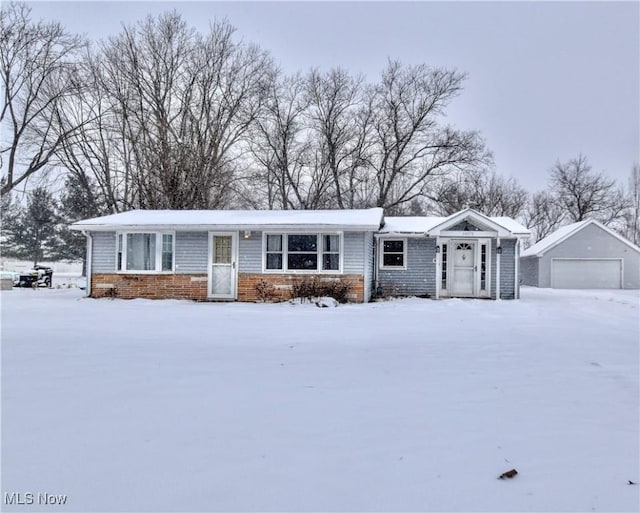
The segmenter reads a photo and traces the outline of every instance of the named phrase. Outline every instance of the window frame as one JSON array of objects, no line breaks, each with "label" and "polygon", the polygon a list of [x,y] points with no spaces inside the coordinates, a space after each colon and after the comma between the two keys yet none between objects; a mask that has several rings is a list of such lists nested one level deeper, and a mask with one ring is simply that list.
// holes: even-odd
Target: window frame
[{"label": "window frame", "polygon": [[[407,262],[408,240],[406,237],[386,237],[378,239],[378,266],[380,270],[396,271],[407,270]],[[385,242],[403,242],[403,249],[402,253],[403,257],[403,266],[392,266],[384,265],[384,254],[385,256],[384,245]],[[401,254],[398,252],[388,252],[388,254]]]},{"label": "window frame", "polygon": [[[280,233],[266,233],[266,231],[263,235],[263,249],[262,254],[263,266],[263,272],[279,272],[283,271],[285,263],[285,249],[286,239],[284,234]],[[268,258],[268,254],[280,255],[281,268],[277,268],[273,269],[267,268]],[[278,251],[268,250],[268,236],[275,236],[280,237],[280,250]]]},{"label": "window frame", "polygon": [[[344,264],[344,232],[340,231],[297,231],[293,232],[273,231],[264,231],[262,234],[262,272],[265,274],[303,274],[307,275],[320,274],[343,274]],[[316,247],[317,263],[315,269],[288,269],[288,239],[290,235],[316,235]],[[337,235],[339,238],[339,268],[336,270],[323,270],[324,242],[323,235]],[[267,235],[278,235],[282,237],[282,269],[267,269]],[[272,251],[269,253],[278,253]]]},{"label": "window frame", "polygon": [[[147,231],[141,230],[116,231],[115,258],[115,265],[116,273],[121,274],[171,274],[175,273],[176,250],[176,235],[175,231],[161,231],[151,230]],[[155,235],[155,265],[153,270],[131,270],[127,269],[127,235],[133,235],[136,234],[148,234]],[[163,244],[164,235],[172,235],[172,262],[171,269],[167,270],[162,270]],[[119,255],[121,255],[121,261],[118,262]],[[120,268],[117,267],[120,262]],[[122,244],[120,247],[120,240]]]}]

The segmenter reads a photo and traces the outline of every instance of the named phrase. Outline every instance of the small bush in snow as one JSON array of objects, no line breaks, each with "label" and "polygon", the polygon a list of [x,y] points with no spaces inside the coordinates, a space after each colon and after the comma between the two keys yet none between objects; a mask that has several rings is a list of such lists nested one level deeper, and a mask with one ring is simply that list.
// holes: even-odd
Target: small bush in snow
[{"label": "small bush in snow", "polygon": [[276,294],[276,290],[274,286],[270,283],[263,279],[258,282],[254,285],[259,301],[264,302],[268,302],[273,300]]},{"label": "small bush in snow", "polygon": [[377,287],[375,294],[375,298],[384,300],[398,297],[402,296],[401,292],[400,292],[399,288],[394,285],[386,284]]},{"label": "small bush in snow", "polygon": [[318,298],[327,297],[332,298],[341,303],[348,302],[348,296],[351,290],[351,283],[347,281],[338,280],[329,280],[323,279],[317,276],[300,278],[293,284],[291,294],[292,298],[300,298],[314,303]]}]

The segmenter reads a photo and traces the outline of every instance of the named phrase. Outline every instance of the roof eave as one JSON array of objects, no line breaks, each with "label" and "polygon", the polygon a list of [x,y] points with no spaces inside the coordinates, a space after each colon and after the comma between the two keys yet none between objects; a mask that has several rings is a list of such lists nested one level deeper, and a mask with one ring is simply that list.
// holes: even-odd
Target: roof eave
[{"label": "roof eave", "polygon": [[260,231],[275,231],[280,230],[295,231],[377,231],[380,225],[351,225],[319,224],[271,224],[267,225],[263,224],[172,224],[148,224],[143,225],[139,224],[76,224],[70,225],[70,229],[77,231],[100,232],[125,231],[214,231],[218,230],[223,231],[239,231],[243,230]]}]

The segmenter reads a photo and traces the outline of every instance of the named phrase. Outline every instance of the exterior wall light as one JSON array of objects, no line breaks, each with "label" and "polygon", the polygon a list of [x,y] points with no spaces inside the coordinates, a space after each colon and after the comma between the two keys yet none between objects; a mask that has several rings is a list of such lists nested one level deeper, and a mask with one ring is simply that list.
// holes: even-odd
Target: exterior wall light
[{"label": "exterior wall light", "polygon": [[498,246],[496,250],[497,254],[502,254],[502,247],[500,246]]}]

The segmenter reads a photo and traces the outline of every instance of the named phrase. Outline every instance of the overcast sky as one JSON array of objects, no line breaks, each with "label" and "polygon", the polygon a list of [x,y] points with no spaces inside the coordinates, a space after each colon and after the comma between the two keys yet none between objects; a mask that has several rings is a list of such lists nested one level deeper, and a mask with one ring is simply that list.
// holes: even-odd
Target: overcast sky
[{"label": "overcast sky", "polygon": [[423,63],[454,68],[468,73],[465,89],[448,110],[448,121],[458,128],[480,130],[494,154],[497,172],[514,177],[530,190],[543,189],[550,169],[558,159],[565,161],[581,153],[587,156],[594,168],[626,182],[633,162],[640,160],[640,2],[625,2],[240,2],[30,2],[35,18],[58,19],[72,32],[81,32],[95,40],[120,32],[122,23],[133,23],[150,14],[176,9],[189,24],[204,32],[213,18],[226,17],[238,30],[238,35],[267,49],[285,71],[305,71],[314,66],[323,69],[340,66],[375,80],[390,57],[409,64]]}]

